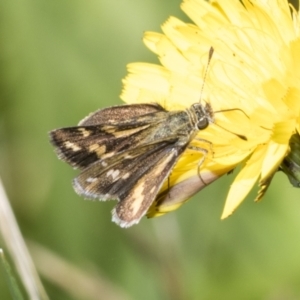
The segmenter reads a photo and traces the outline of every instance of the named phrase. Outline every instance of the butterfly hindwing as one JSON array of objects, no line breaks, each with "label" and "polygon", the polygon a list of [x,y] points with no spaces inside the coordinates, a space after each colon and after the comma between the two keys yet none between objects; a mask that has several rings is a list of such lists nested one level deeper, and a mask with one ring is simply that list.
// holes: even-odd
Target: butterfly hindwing
[{"label": "butterfly hindwing", "polygon": [[97,162],[86,169],[74,180],[73,184],[77,193],[89,198],[97,198],[101,200],[116,199],[120,201],[113,212],[113,220],[123,227],[127,227],[138,222],[147,211],[153,202],[159,190],[175,164],[184,147],[179,146],[175,143],[162,142],[126,152],[118,155],[112,159]]}]

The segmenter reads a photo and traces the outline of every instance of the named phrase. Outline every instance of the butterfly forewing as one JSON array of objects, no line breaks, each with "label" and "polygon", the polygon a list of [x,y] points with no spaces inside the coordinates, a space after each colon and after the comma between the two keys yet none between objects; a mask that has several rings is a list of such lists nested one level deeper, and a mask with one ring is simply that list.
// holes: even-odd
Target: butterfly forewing
[{"label": "butterfly forewing", "polygon": [[[75,168],[83,169],[100,159],[111,156],[134,147],[142,140],[142,136],[149,133],[141,134],[144,130],[163,120],[168,112],[157,104],[137,104],[135,105],[127,105],[108,108],[95,112],[81,121],[79,126],[59,129],[55,130],[50,133],[51,141],[55,147],[59,158],[69,163]],[[121,120],[114,122],[118,114]]]},{"label": "butterfly forewing", "polygon": [[78,126],[99,125],[105,125],[118,124],[119,126],[130,123],[132,124],[136,124],[136,118],[140,116],[144,116],[153,113],[161,111],[165,112],[166,111],[163,107],[156,103],[148,103],[144,104],[138,104],[122,105],[101,109],[97,111],[92,113],[79,122]]},{"label": "butterfly forewing", "polygon": [[59,157],[73,166],[73,167],[83,169],[95,162],[108,156],[110,156],[129,149],[134,145],[137,136],[150,125],[146,125],[126,130],[113,128],[103,125],[101,126],[84,126],[59,129],[51,133],[52,137],[52,143],[56,145],[58,154]]}]

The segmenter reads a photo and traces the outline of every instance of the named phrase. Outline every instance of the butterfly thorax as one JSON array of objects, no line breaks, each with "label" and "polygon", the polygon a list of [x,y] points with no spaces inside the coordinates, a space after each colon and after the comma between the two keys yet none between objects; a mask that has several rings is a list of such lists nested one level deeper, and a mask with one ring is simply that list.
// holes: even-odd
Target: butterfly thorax
[{"label": "butterfly thorax", "polygon": [[154,120],[155,126],[151,126],[151,130],[147,130],[147,134],[146,131],[143,139],[143,143],[146,143],[163,140],[168,140],[171,142],[175,140],[181,141],[179,143],[187,144],[187,140],[191,139],[199,130],[203,130],[211,123],[213,123],[213,112],[211,108],[210,104],[203,105],[199,103],[195,103],[189,108],[185,110],[173,111],[167,111],[155,113],[150,114],[144,117]]}]

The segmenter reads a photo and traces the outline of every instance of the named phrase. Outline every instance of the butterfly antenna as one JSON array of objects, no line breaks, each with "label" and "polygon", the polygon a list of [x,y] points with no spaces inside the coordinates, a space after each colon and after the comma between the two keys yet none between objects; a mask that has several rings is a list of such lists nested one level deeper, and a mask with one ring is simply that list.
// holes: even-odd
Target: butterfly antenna
[{"label": "butterfly antenna", "polygon": [[203,92],[205,83],[207,76],[210,63],[214,52],[214,48],[212,47],[210,47],[209,52],[207,65],[205,71],[203,78],[203,81],[200,93],[200,98],[199,102],[201,103],[202,97]]},{"label": "butterfly antenna", "polygon": [[246,113],[246,112],[239,108],[232,108],[230,109],[223,109],[218,111],[214,111],[215,115],[217,113],[223,112],[238,111],[242,112],[249,120],[250,118]]},{"label": "butterfly antenna", "polygon": [[[242,113],[249,119],[250,119],[248,115],[243,110],[239,108],[234,108],[230,109],[225,109],[217,111],[214,111],[214,114],[233,111],[238,111]],[[228,130],[222,126],[216,123],[215,124],[215,125],[225,130],[226,131],[231,133],[237,136],[241,139],[247,141],[247,137],[243,135],[238,134],[229,130]]]}]

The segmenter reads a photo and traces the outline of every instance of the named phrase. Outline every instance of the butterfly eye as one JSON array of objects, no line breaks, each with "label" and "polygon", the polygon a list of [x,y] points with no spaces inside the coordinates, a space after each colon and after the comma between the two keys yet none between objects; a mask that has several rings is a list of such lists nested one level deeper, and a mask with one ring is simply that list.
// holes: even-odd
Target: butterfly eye
[{"label": "butterfly eye", "polygon": [[198,120],[197,127],[199,130],[202,130],[208,127],[209,123],[208,119],[206,118],[208,117],[204,117],[202,118],[201,118]]}]

